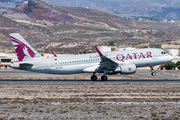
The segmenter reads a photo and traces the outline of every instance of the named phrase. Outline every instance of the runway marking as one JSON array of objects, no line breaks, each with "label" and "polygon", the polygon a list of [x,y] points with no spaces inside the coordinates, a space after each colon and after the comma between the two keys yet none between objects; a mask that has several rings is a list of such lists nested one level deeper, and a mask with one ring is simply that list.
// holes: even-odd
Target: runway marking
[{"label": "runway marking", "polygon": [[137,106],[135,107],[139,106],[148,107],[153,106],[157,107],[162,106],[166,106],[171,107],[176,106],[180,106],[180,104],[105,104],[107,105],[103,104],[91,105],[85,104],[87,105],[0,105],[0,108],[9,107],[22,107],[26,106],[31,107],[46,107],[44,108],[49,107],[70,107],[68,106],[77,107],[89,107],[104,106],[109,107],[113,106],[111,107],[116,106],[114,107],[119,106]]}]

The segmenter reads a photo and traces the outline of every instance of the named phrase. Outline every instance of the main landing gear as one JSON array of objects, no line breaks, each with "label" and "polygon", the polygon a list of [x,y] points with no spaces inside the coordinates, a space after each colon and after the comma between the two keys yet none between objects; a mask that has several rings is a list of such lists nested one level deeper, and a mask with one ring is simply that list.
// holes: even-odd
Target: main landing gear
[{"label": "main landing gear", "polygon": [[[97,75],[96,77],[95,72],[91,77],[92,82],[93,81],[96,81],[97,79]],[[103,75],[101,78],[102,81],[107,81],[108,79],[106,75]]]},{"label": "main landing gear", "polygon": [[107,81],[107,79],[108,79],[106,75],[103,75],[101,78],[102,81]]},{"label": "main landing gear", "polygon": [[93,81],[96,81],[97,79],[97,77],[94,73],[91,77],[92,82]]},{"label": "main landing gear", "polygon": [[151,75],[154,76],[157,74],[155,73],[153,67],[155,66],[150,66],[151,70]]}]

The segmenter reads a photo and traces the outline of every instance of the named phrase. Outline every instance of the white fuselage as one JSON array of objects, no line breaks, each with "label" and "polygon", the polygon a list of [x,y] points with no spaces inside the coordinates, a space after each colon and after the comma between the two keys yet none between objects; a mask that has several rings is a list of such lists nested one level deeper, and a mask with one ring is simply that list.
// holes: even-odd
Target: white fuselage
[{"label": "white fuselage", "polygon": [[[94,66],[95,68],[99,66],[101,59],[98,54],[99,53],[92,53],[92,54],[72,55],[55,57],[47,58],[42,58],[25,61],[11,64],[10,66],[14,68],[20,69],[18,64],[25,63],[32,63],[33,65],[30,69],[28,68],[24,69],[26,70],[40,72],[44,73],[59,74],[72,74],[79,73],[94,72],[92,71],[86,71],[86,69]],[[159,49],[149,48],[145,48],[147,49],[142,49],[126,50],[110,52],[103,53],[104,55],[105,56],[121,65],[127,63],[131,63],[136,65],[136,67],[141,67],[158,65],[166,63],[171,61],[174,58],[170,55],[165,53],[163,50]]]}]

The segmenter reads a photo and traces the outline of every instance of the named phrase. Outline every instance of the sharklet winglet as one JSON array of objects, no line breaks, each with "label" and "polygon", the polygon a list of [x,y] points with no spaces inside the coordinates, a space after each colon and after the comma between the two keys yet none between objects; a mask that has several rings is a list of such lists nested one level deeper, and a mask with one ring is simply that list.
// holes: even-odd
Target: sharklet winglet
[{"label": "sharklet winglet", "polygon": [[100,57],[104,56],[103,55],[99,50],[96,45],[95,47]]},{"label": "sharklet winglet", "polygon": [[52,50],[50,51],[53,53],[54,57],[57,57],[57,54]]}]

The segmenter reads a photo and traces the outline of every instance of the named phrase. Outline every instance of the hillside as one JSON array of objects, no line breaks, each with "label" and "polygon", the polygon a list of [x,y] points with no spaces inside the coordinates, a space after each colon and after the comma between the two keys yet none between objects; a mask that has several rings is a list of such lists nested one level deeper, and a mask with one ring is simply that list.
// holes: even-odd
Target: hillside
[{"label": "hillside", "polygon": [[61,0],[61,2],[60,2],[57,0],[41,0],[50,4],[67,6],[82,7],[87,7],[105,11],[113,13],[122,17],[126,16],[127,17],[135,17],[150,18],[155,19],[153,18],[159,19],[176,20],[180,20],[180,13],[179,15],[180,9],[180,1],[178,0],[112,0],[114,1],[108,0],[85,0],[87,1],[81,0],[76,1],[72,0]]},{"label": "hillside", "polygon": [[[52,5],[39,1],[28,1],[30,2],[18,5],[12,10],[3,13],[0,17],[0,21],[2,21],[0,24],[1,29],[0,40],[0,44],[4,47],[8,47],[9,51],[13,51],[12,44],[9,38],[9,33],[14,32],[18,32],[40,52],[42,52],[44,47],[46,52],[50,53],[50,49],[54,49],[56,53],[84,53],[95,52],[94,45],[108,45],[109,42],[114,41],[115,45],[120,47],[125,46],[133,46],[146,47],[151,37],[151,42],[159,43],[168,42],[173,39],[178,42],[180,38],[180,27],[175,24],[142,21],[130,20],[126,19],[104,12],[96,10],[78,7],[69,7]],[[146,45],[140,45],[145,44]]]},{"label": "hillside", "polygon": [[[91,8],[107,12],[115,14],[121,17],[132,17],[136,18],[138,17],[154,19],[167,20],[180,20],[180,1],[178,0],[112,0],[114,1],[108,0],[85,0],[87,1],[81,0],[76,1],[72,0],[60,0],[62,1],[56,0],[40,0],[47,3],[55,5],[68,6],[76,7]],[[0,5],[0,9],[10,9],[16,6],[14,5],[16,4],[21,4],[28,0],[0,0],[1,4]]]}]

